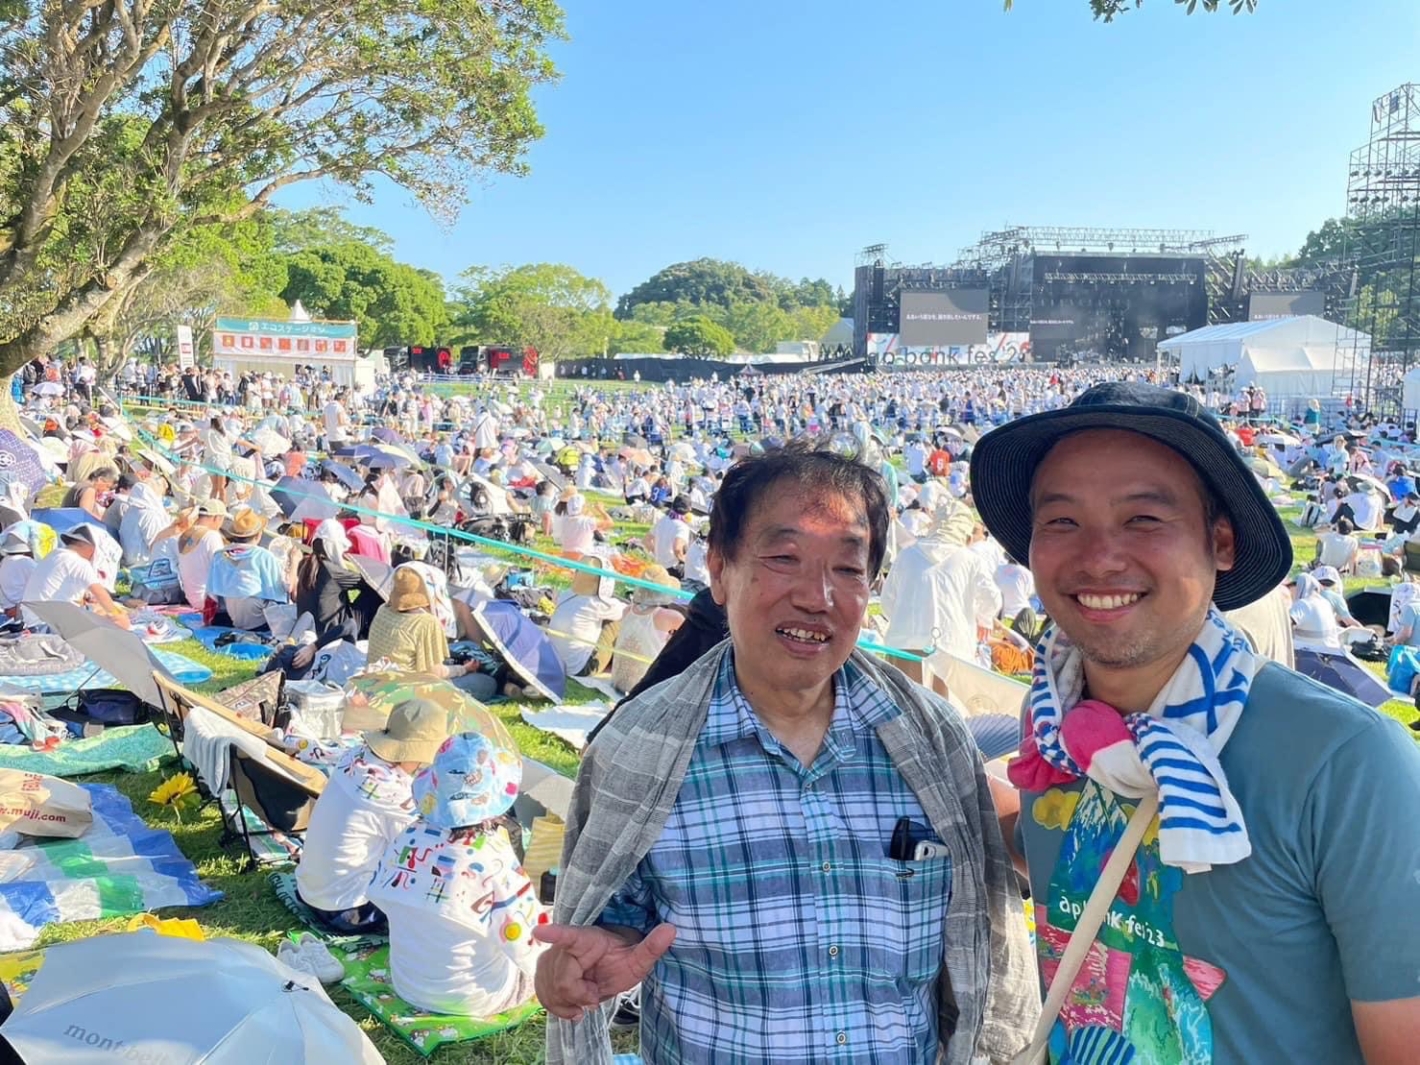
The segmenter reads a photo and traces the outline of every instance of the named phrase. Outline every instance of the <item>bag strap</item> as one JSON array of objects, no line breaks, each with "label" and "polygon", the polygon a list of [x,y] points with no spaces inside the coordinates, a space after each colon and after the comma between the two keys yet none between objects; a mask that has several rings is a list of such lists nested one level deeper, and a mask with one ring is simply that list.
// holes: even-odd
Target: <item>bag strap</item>
[{"label": "bag strap", "polygon": [[1014,1059],[1013,1065],[1037,1065],[1048,1044],[1051,1030],[1100,927],[1112,904],[1125,875],[1146,832],[1158,811],[1159,797],[1155,791],[1139,801],[1118,843],[1113,850],[1074,928],[1049,989],[1036,1029],[1029,1046]]}]

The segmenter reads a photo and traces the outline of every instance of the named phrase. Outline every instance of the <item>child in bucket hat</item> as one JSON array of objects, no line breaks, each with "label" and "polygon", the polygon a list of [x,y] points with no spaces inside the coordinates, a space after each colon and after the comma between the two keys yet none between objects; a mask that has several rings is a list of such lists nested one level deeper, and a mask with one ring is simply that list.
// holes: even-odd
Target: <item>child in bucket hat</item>
[{"label": "child in bucket hat", "polygon": [[515,803],[521,779],[522,756],[473,731],[452,736],[441,746],[432,764],[415,778],[413,796],[420,818],[386,850],[371,887],[371,897],[389,919],[391,976],[395,992],[415,1006],[436,1013],[488,1018],[531,999],[536,961],[544,946],[532,938],[533,929],[549,920],[503,826],[497,822]]}]

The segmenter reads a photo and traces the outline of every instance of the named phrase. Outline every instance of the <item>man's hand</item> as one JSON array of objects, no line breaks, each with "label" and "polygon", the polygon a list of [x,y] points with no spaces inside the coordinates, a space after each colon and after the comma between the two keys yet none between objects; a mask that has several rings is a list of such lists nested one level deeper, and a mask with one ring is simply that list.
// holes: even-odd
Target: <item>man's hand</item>
[{"label": "man's hand", "polygon": [[674,942],[676,931],[670,924],[661,924],[643,937],[630,930],[613,931],[599,926],[576,927],[561,925],[543,925],[534,929],[534,937],[552,946],[538,960],[535,982],[538,1000],[549,1013],[568,1021],[579,1021],[586,1011],[640,983]]},{"label": "man's hand", "polygon": [[295,668],[303,669],[310,665],[314,658],[317,649],[315,644],[311,643],[304,646],[296,652],[292,659],[292,663]]}]

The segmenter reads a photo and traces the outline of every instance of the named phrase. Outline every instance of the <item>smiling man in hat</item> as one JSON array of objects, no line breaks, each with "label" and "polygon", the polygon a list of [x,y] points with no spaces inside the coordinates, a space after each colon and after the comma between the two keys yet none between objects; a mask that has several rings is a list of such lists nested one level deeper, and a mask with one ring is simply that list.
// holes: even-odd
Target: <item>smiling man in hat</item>
[{"label": "smiling man in hat", "polygon": [[1413,812],[1420,807],[1420,753],[1395,722],[1282,666],[1260,659],[1222,614],[1272,592],[1291,568],[1290,539],[1260,486],[1214,420],[1192,397],[1151,386],[1120,383],[1095,386],[1065,408],[1012,422],[983,436],[971,461],[975,500],[991,532],[1014,556],[1027,558],[1052,625],[1043,638],[1026,712],[1026,737],[1009,777],[1021,790],[1016,836],[1029,867],[1043,982],[1051,981],[1083,908],[1138,799],[1157,792],[1161,803],[1053,1026],[1051,1058],[1147,1062],[1364,1062],[1383,1065],[1412,1061],[1420,1041],[1420,856]]},{"label": "smiling man in hat", "polygon": [[298,894],[328,929],[340,935],[383,930],[385,917],[369,898],[371,883],[381,858],[394,839],[414,822],[417,814],[413,791],[414,774],[430,764],[450,734],[448,710],[428,700],[412,699],[395,707],[383,729],[363,733],[364,744],[348,753],[333,772],[312,813],[296,875]]}]

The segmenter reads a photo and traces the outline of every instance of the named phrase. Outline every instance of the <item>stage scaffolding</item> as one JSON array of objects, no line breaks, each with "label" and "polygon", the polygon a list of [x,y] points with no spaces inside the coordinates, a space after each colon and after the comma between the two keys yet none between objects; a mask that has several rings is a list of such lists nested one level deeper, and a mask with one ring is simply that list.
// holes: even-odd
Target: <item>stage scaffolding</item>
[{"label": "stage scaffolding", "polygon": [[1348,171],[1345,258],[1353,265],[1360,284],[1353,283],[1345,322],[1360,333],[1370,334],[1372,356],[1364,359],[1358,349],[1348,353],[1352,394],[1381,413],[1394,414],[1400,412],[1403,376],[1416,360],[1415,352],[1420,343],[1416,281],[1420,228],[1420,86],[1409,82],[1373,101],[1369,141],[1352,152]]}]

